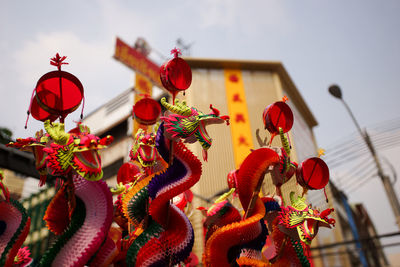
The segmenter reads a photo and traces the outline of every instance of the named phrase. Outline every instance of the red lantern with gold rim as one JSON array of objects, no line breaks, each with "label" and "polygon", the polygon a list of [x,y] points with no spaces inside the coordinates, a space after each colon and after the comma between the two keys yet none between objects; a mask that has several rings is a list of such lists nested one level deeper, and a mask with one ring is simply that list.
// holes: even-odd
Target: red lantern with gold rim
[{"label": "red lantern with gold rim", "polygon": [[130,162],[127,162],[123,164],[118,171],[117,176],[117,181],[118,183],[127,184],[131,182],[135,182],[141,175],[141,171],[139,166]]},{"label": "red lantern with gold rim", "polygon": [[136,103],[133,108],[133,116],[137,121],[139,123],[145,125],[151,125],[156,123],[161,113],[161,107],[159,103],[153,99],[149,97],[145,97],[137,102]]},{"label": "red lantern with gold rim", "polygon": [[192,74],[190,66],[188,65],[186,61],[179,57],[179,54],[181,54],[180,50],[175,48],[171,52],[174,56],[174,58],[166,62],[161,66],[160,71],[160,79],[164,87],[172,94],[174,99],[177,93],[185,90],[189,88],[191,84],[192,78]]},{"label": "red lantern with gold rim", "polygon": [[329,181],[329,169],[325,162],[321,158],[317,157],[313,157],[308,159],[307,159],[300,164],[297,169],[296,174],[296,178],[298,183],[302,186],[307,189],[316,190],[322,189],[326,186]]},{"label": "red lantern with gold rim", "polygon": [[275,135],[279,134],[279,128],[282,128],[283,132],[286,133],[292,128],[294,120],[292,110],[286,102],[287,98],[284,98],[284,101],[278,101],[270,105],[264,110],[263,115],[263,120],[265,128],[272,134]]},{"label": "red lantern with gold rim", "polygon": [[36,86],[36,94],[35,98],[40,107],[49,113],[64,118],[70,113],[77,109],[83,98],[83,87],[79,79],[70,73],[60,70],[58,71],[54,71],[47,73],[40,78]]},{"label": "red lantern with gold rim", "polygon": [[61,66],[69,63],[63,62],[66,58],[65,56],[62,57],[57,53],[55,57],[51,59],[50,64],[56,66],[59,70],[49,72],[43,75],[38,81],[34,90],[29,108],[28,115],[31,114],[36,119],[42,121],[49,119],[53,121],[59,118],[62,123],[66,116],[77,109],[84,98],[84,92],[83,87],[79,79],[70,73],[61,70]]}]

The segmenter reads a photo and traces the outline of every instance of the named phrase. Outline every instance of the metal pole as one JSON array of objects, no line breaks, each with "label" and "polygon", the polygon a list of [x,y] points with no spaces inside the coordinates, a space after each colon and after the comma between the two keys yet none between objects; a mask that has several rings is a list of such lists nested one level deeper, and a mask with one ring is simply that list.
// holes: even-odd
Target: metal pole
[{"label": "metal pole", "polygon": [[340,99],[346,108],[350,115],[360,134],[367,145],[372,155],[378,171],[378,175],[383,183],[387,196],[395,217],[396,223],[400,229],[400,204],[397,197],[393,187],[390,181],[389,177],[384,174],[379,158],[377,155],[374,147],[367,132],[366,131],[362,131],[352,112],[346,102],[341,97]]}]

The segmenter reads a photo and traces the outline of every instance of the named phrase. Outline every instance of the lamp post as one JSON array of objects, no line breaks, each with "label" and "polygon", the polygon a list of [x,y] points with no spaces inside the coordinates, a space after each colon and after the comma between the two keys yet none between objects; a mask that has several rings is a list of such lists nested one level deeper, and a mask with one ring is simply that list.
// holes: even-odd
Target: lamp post
[{"label": "lamp post", "polygon": [[375,163],[378,171],[378,175],[383,183],[387,196],[395,216],[396,222],[400,229],[400,205],[398,199],[388,176],[383,173],[382,167],[378,156],[367,132],[362,130],[359,125],[352,112],[347,104],[343,99],[341,90],[339,86],[334,84],[330,86],[328,90],[331,95],[339,99],[343,103],[350,115],[353,121],[356,126],[358,131],[367,145],[371,153]]}]

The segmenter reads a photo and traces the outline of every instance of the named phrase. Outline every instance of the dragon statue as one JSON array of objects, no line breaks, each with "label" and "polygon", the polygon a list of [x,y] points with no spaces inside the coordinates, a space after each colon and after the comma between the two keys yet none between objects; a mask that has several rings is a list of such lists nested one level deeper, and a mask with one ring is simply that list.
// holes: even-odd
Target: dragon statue
[{"label": "dragon statue", "polygon": [[[215,201],[213,205],[209,208],[199,207],[198,209],[202,211],[205,218],[203,223],[204,239],[204,244],[206,244],[215,231],[224,226],[235,222],[239,222],[242,217],[240,213],[231,203],[227,198],[234,193],[235,189],[233,187],[229,192],[224,194]],[[233,246],[228,252],[227,258],[229,262],[233,262],[238,252],[236,251],[240,248]],[[203,253],[203,261],[206,261],[205,256],[207,255]]]},{"label": "dragon statue", "polygon": [[88,180],[97,181],[101,179],[103,175],[101,167],[101,159],[98,150],[104,148],[113,141],[113,136],[108,136],[101,139],[90,133],[90,128],[79,123],[78,126],[67,133],[64,129],[64,123],[52,123],[48,120],[44,122],[44,127],[47,133],[45,135],[42,130],[36,133],[36,137],[31,137],[24,139],[18,138],[16,142],[11,142],[6,146],[15,147],[27,151],[33,152],[35,159],[35,164],[38,171],[41,175],[41,180],[40,185],[45,184],[47,175],[59,177],[65,177],[73,171]]},{"label": "dragon statue", "polygon": [[21,248],[22,244],[25,240],[29,232],[30,226],[30,219],[24,207],[17,201],[11,198],[7,187],[3,184],[4,174],[2,170],[0,170],[0,187],[2,195],[0,193],[0,266],[10,267],[13,266],[27,266],[32,260],[29,256],[29,250],[25,247]]},{"label": "dragon statue", "polygon": [[[48,177],[59,179],[61,186],[49,205],[44,218],[50,231],[54,232],[59,238],[41,258],[40,265],[45,266],[83,266],[87,265],[96,266],[108,266],[115,254],[115,244],[108,238],[107,234],[112,222],[113,207],[111,193],[106,183],[100,180],[103,175],[100,156],[98,150],[104,148],[112,142],[113,138],[109,136],[101,139],[90,133],[90,129],[79,123],[77,127],[68,132],[65,132],[63,123],[53,123],[44,121],[45,134],[41,131],[37,133],[35,138],[19,139],[14,143],[8,145],[25,150],[31,150],[34,154],[37,168],[41,175],[41,184],[44,184]],[[96,259],[91,257],[96,254]]]},{"label": "dragon statue", "polygon": [[[153,174],[165,169],[167,165],[158,152],[155,145],[155,139],[156,135],[152,132],[148,133],[140,128],[135,135],[135,139],[129,154],[130,160],[122,165],[118,171],[117,180],[118,184],[116,189],[112,190],[113,194],[118,194],[117,199],[114,204],[114,220],[120,227],[121,236],[117,243],[119,253],[114,261],[114,265],[119,266],[124,266],[126,254],[130,245],[142,228],[140,218],[147,218],[148,209],[148,205],[142,203],[147,203],[148,199],[147,188],[143,189],[147,192],[143,195],[142,201],[131,201],[139,205],[134,207],[130,206],[130,220],[125,214],[123,208],[123,201],[129,191],[130,193],[129,198],[135,192],[136,198],[141,195],[136,195],[137,190],[141,190],[143,185],[147,185],[147,178]],[[159,128],[156,125],[155,131]]]},{"label": "dragon statue", "polygon": [[161,102],[167,110],[174,113],[161,118],[163,122],[158,129],[156,139],[156,145],[158,152],[168,165],[165,170],[148,176],[137,182],[124,197],[123,204],[123,210],[126,217],[136,228],[135,232],[136,236],[129,248],[126,258],[129,266],[172,266],[185,260],[190,254],[194,240],[194,234],[191,224],[185,214],[170,201],[172,199],[190,188],[201,178],[201,163],[193,153],[185,146],[183,141],[192,143],[198,140],[203,148],[203,155],[207,155],[206,151],[211,145],[212,139],[207,135],[206,125],[227,122],[229,118],[225,116],[219,116],[219,111],[213,107],[211,114],[204,114],[194,108],[188,107],[185,102],[177,100],[175,105],[168,104],[164,98]]},{"label": "dragon statue", "polygon": [[[261,148],[251,151],[242,163],[239,169],[228,173],[228,184],[230,188],[235,188],[235,194],[239,197],[241,206],[245,212],[244,216],[231,221],[225,220],[214,215],[207,217],[206,222],[211,221],[212,223],[206,223],[207,228],[203,265],[208,266],[267,266],[271,265],[282,266],[309,266],[308,252],[311,241],[317,233],[320,226],[331,226],[335,221],[326,217],[333,211],[329,209],[322,212],[310,208],[305,205],[303,197],[295,198],[293,192],[290,196],[291,200],[291,206],[284,207],[272,198],[263,198],[259,197],[260,190],[265,174],[269,173],[273,183],[276,188],[277,197],[281,198],[281,186],[290,180],[298,167],[297,163],[290,161],[290,146],[280,127],[279,132],[283,148],[271,147],[264,147],[266,142],[260,142]],[[267,260],[261,251],[268,240],[270,246],[274,246],[276,251],[273,257]]]},{"label": "dragon statue", "polygon": [[[155,146],[155,141],[156,135],[152,132],[147,134],[143,129],[139,129],[135,136],[135,141],[129,154],[130,158],[130,163],[133,164],[137,161],[139,163],[141,168],[142,168],[141,172],[147,175],[157,172],[165,168],[165,164],[162,160]],[[158,127],[156,127],[155,132],[157,131]]]},{"label": "dragon statue", "polygon": [[207,152],[212,143],[212,138],[207,134],[206,126],[210,124],[217,124],[225,122],[229,125],[229,116],[220,116],[220,112],[210,104],[211,113],[205,114],[197,110],[196,108],[187,106],[184,100],[181,102],[177,99],[174,106],[168,103],[164,97],[161,100],[162,105],[170,111],[174,113],[166,117],[161,118],[164,122],[166,131],[164,135],[171,140],[176,141],[183,138],[186,143],[193,143],[197,141],[200,143],[203,149],[203,159],[207,162]]},{"label": "dragon statue", "polygon": [[[204,266],[229,266],[237,264],[244,266],[267,266],[262,262],[261,249],[265,241],[267,232],[263,219],[265,215],[265,208],[263,203],[259,197],[258,193],[254,195],[257,185],[263,177],[266,171],[279,163],[280,159],[279,155],[273,150],[268,148],[261,148],[251,152],[245,159],[241,165],[237,174],[236,181],[236,190],[243,208],[248,209],[250,202],[254,205],[249,213],[239,220],[225,225],[215,230],[206,242],[203,260]],[[258,253],[253,253],[253,251],[258,251]],[[232,252],[237,252],[233,256]]]},{"label": "dragon statue", "polygon": [[290,192],[290,197],[291,205],[285,207],[280,205],[272,198],[267,198],[265,201],[268,212],[272,215],[266,216],[271,234],[270,234],[275,250],[274,257],[268,259],[273,266],[310,266],[310,248],[311,242],[318,232],[319,227],[326,227],[331,228],[335,223],[334,219],[328,217],[334,209],[327,209],[321,212],[316,209],[313,209],[305,204],[305,198],[300,196],[296,198],[294,192]]}]

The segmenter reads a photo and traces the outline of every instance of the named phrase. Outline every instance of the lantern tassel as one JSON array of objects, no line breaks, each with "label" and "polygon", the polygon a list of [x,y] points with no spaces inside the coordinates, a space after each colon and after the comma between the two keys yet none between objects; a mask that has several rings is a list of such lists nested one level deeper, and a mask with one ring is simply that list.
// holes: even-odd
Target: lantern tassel
[{"label": "lantern tassel", "polygon": [[330,203],[329,202],[326,192],[326,187],[324,187],[324,192],[326,203]]},{"label": "lantern tassel", "polygon": [[80,117],[81,121],[83,118],[83,114],[85,103],[85,96],[83,95],[82,107]]},{"label": "lantern tassel", "polygon": [[34,95],[36,87],[32,92],[32,93],[29,106],[27,113],[27,117],[25,125],[25,127],[23,128],[27,129],[28,119],[29,121],[29,116],[31,112],[31,109]]}]

